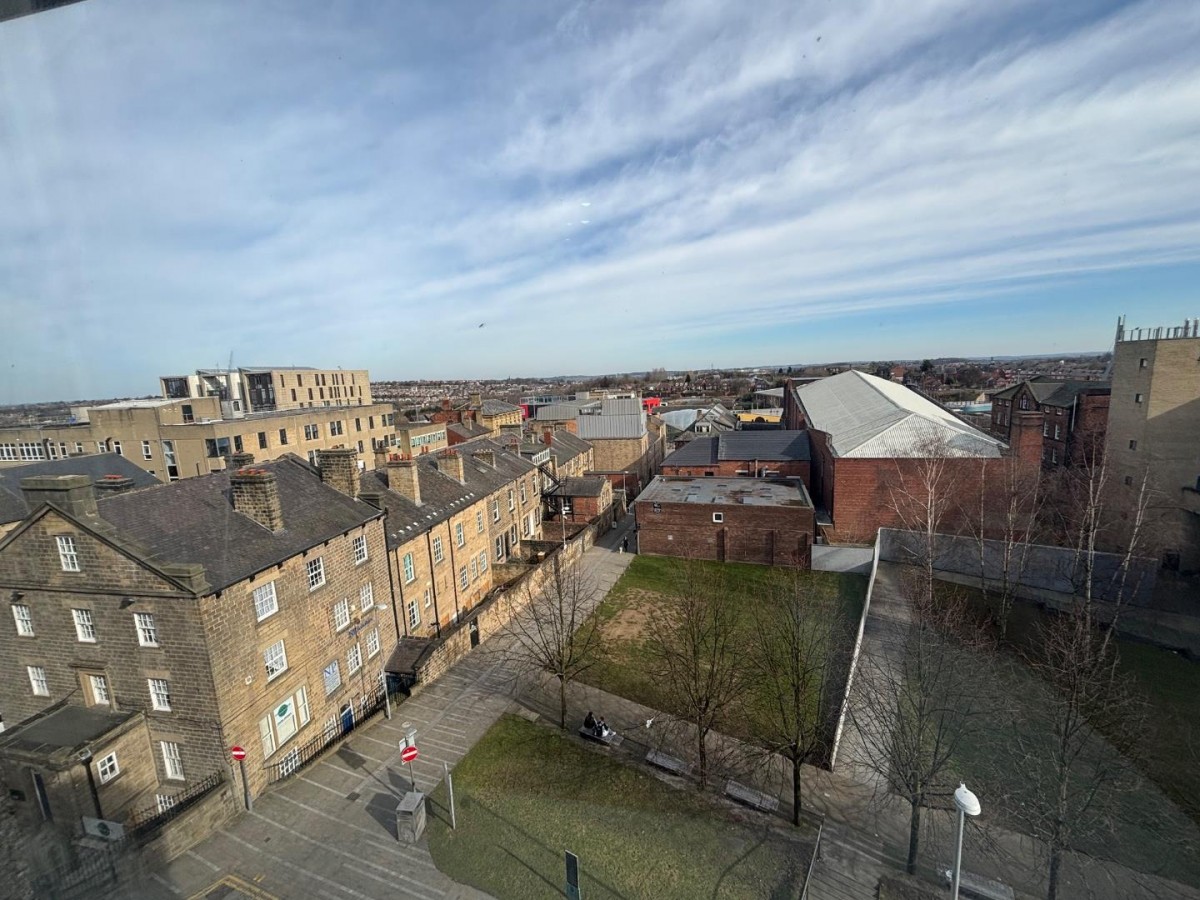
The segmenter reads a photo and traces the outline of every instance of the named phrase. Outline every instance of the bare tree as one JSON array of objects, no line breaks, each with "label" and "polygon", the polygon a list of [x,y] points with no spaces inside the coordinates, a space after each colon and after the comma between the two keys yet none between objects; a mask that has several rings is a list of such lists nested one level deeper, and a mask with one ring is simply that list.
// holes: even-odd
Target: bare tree
[{"label": "bare tree", "polygon": [[707,786],[710,767],[706,739],[717,724],[742,699],[744,676],[738,652],[738,600],[728,584],[723,570],[692,565],[677,567],[669,592],[653,611],[646,647],[653,669],[673,708],[695,728],[696,752],[701,790]]},{"label": "bare tree", "polygon": [[827,752],[832,735],[831,725],[839,707],[841,678],[848,664],[846,652],[853,639],[852,631],[839,607],[840,599],[825,592],[812,590],[796,570],[784,569],[774,574],[769,597],[754,606],[753,620],[754,644],[748,660],[748,672],[755,680],[756,714],[750,717],[753,739],[769,753],[781,755],[790,762],[793,806],[792,823],[799,826],[802,806],[801,787],[801,766]]},{"label": "bare tree", "polygon": [[952,449],[944,438],[933,437],[921,443],[915,457],[896,459],[894,476],[887,484],[889,505],[901,527],[913,536],[908,545],[909,562],[921,571],[924,581],[923,592],[932,597],[935,587],[935,572],[939,533],[948,526],[948,521],[958,509],[964,460],[954,458]]},{"label": "bare tree", "polygon": [[546,672],[558,680],[560,728],[566,729],[568,685],[595,664],[600,646],[599,626],[588,620],[598,590],[594,580],[579,563],[562,563],[556,553],[546,575],[536,586],[520,588],[514,596],[506,595],[510,617],[500,632],[509,636],[504,653],[521,670]]},{"label": "bare tree", "polygon": [[900,796],[909,807],[909,837],[906,871],[915,873],[919,852],[922,810],[933,801],[946,801],[957,782],[951,764],[962,747],[975,738],[982,718],[990,714],[991,694],[978,675],[979,659],[988,646],[975,638],[969,615],[961,601],[941,596],[935,601],[925,588],[924,573],[917,571],[900,580],[911,606],[911,621],[906,625],[897,623],[895,637],[879,652],[863,654],[851,704],[851,719],[859,734],[865,766],[890,793]]}]

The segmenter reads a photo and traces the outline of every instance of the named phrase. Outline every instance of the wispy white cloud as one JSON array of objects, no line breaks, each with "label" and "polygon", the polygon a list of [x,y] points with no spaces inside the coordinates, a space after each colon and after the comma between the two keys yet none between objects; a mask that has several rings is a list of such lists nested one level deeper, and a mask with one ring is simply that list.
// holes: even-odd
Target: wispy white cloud
[{"label": "wispy white cloud", "polygon": [[[1200,9],[1188,2],[1107,6],[931,0],[910,4],[683,1],[654,4],[529,4],[283,9],[235,4],[199,7],[107,0],[0,24],[0,305],[11,325],[0,336],[11,384],[0,402],[34,394],[89,395],[149,389],[157,372],[211,364],[233,349],[245,361],[367,365],[382,376],[605,370],[708,363],[686,355],[689,339],[709,353],[730,331],[772,325],[776,341],[807,323],[909,309],[916,324],[940,306],[1002,297],[1016,305],[1009,342],[1018,339],[1022,296],[1042,296],[1063,281],[1153,266],[1195,266],[1200,252]],[[952,351],[918,344],[915,328],[862,347],[863,357]],[[1110,334],[1109,307],[1082,310],[1078,346],[1097,345]],[[718,361],[755,360],[755,345],[729,339]],[[797,341],[792,359],[819,356],[827,347]]]}]

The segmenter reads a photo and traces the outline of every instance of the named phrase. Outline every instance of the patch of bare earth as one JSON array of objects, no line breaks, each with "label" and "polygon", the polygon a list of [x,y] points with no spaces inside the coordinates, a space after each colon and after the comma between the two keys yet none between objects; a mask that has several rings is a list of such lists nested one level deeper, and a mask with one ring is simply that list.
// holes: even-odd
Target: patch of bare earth
[{"label": "patch of bare earth", "polygon": [[603,633],[606,643],[634,642],[640,641],[649,621],[649,609],[658,599],[660,595],[655,592],[642,589],[632,589],[626,595],[625,602],[621,610],[604,624]]}]

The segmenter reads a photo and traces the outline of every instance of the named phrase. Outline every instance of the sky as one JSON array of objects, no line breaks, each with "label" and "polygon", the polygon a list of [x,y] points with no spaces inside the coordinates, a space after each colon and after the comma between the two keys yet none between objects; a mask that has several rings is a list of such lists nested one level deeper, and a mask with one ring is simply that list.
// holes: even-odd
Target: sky
[{"label": "sky", "polygon": [[1175,324],[1200,311],[1200,4],[1077,2],[683,0],[679,2],[163,2],[91,0],[0,25],[0,403],[155,393],[157,376],[228,364],[368,367],[375,379],[507,377],[830,361],[1052,353],[1108,349],[1120,314],[1133,325]]}]

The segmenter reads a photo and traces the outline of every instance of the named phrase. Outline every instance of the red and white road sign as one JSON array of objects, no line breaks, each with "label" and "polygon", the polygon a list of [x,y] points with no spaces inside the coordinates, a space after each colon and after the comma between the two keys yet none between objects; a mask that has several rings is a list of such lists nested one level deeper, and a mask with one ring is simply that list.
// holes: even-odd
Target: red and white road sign
[{"label": "red and white road sign", "polygon": [[238,761],[244,760],[247,754],[246,750],[240,746],[233,746],[230,751],[233,758]]},{"label": "red and white road sign", "polygon": [[403,749],[401,753],[401,760],[406,763],[411,763],[420,757],[417,746],[408,746]]}]

